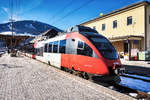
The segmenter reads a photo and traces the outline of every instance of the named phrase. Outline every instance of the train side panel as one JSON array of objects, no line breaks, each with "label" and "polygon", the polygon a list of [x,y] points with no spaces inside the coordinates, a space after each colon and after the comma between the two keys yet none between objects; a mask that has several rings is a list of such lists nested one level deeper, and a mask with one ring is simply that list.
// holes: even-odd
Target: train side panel
[{"label": "train side panel", "polygon": [[50,63],[49,64],[54,66],[58,68],[62,67],[61,66],[61,54],[57,53],[44,53],[44,57],[46,61],[46,63]]},{"label": "train side panel", "polygon": [[105,63],[101,60],[96,58],[90,57],[79,55],[66,54],[62,54],[61,61],[62,62],[61,65],[62,66],[66,67],[70,69],[78,70],[79,71],[83,71],[88,73],[101,75],[105,75],[109,74],[109,72]]}]

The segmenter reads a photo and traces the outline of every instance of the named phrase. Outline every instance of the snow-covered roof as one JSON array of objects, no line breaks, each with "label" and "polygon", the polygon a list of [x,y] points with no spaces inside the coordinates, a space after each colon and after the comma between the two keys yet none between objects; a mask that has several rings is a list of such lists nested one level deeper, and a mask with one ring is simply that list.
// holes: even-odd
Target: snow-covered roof
[{"label": "snow-covered roof", "polygon": [[[36,37],[38,35],[32,35],[29,33],[19,33],[13,32],[13,35],[16,36],[25,36]],[[0,35],[12,35],[12,32],[10,31],[6,31],[8,32],[1,32]]]}]

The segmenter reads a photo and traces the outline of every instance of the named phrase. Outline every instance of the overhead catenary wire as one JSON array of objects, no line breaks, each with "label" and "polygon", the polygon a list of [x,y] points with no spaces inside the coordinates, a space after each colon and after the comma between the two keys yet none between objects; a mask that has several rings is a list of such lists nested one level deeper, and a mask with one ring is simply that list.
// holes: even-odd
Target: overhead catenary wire
[{"label": "overhead catenary wire", "polygon": [[14,19],[17,19],[19,7],[19,0],[16,0],[15,4],[16,2],[15,9],[15,16],[16,18]]},{"label": "overhead catenary wire", "polygon": [[20,0],[16,0],[16,18],[17,20],[21,11],[21,1]]},{"label": "overhead catenary wire", "polygon": [[[78,22],[75,24],[73,25],[79,25],[85,22],[93,19],[98,18],[95,14],[94,16],[91,16],[87,18],[82,19],[84,18],[82,18],[80,22]],[[111,10],[114,11],[112,10],[113,8],[113,7],[110,8],[104,11],[110,13],[110,9]],[[57,27],[61,27],[63,24],[62,22],[62,24],[57,26]],[[128,2],[131,4],[134,2],[132,1]],[[122,1],[119,1],[120,4]],[[101,9],[100,7],[99,9]],[[71,26],[73,26],[72,24]],[[122,8],[123,8],[123,7],[122,6]],[[114,10],[115,10],[116,9],[114,9]],[[107,14],[107,13],[106,12],[106,14]],[[121,24],[122,24],[122,23],[121,22]],[[126,29],[125,28],[125,30],[126,30]]]},{"label": "overhead catenary wire", "polygon": [[75,2],[72,2],[75,0],[71,0],[70,2],[66,4],[63,8],[54,14],[54,15],[50,18],[55,19],[56,15],[57,17],[59,13],[59,16],[61,14],[71,5]]},{"label": "overhead catenary wire", "polygon": [[13,9],[14,11],[13,6],[13,0],[10,0],[10,20],[14,19],[13,18]]},{"label": "overhead catenary wire", "polygon": [[9,8],[8,6],[9,10],[9,16],[8,14],[9,20],[11,20],[17,19],[17,18],[20,12],[21,7],[20,3],[21,5],[21,1],[19,0],[10,0],[8,1],[9,3],[8,4]]},{"label": "overhead catenary wire", "polygon": [[73,10],[69,12],[65,15],[59,19],[52,23],[53,24],[54,24],[61,21],[75,12],[79,10],[84,7],[90,3],[94,1],[95,0],[89,0],[82,5],[77,8],[76,8]]}]

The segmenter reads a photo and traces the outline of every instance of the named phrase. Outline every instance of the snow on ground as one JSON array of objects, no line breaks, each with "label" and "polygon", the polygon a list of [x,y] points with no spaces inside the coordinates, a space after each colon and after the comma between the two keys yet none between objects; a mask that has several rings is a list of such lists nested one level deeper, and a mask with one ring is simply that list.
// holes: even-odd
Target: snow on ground
[{"label": "snow on ground", "polygon": [[145,92],[150,92],[150,83],[148,82],[143,82],[145,81],[135,79],[124,77],[121,76],[121,83],[120,84],[131,88],[134,89],[139,90]]},{"label": "snow on ground", "polygon": [[[24,32],[26,33],[19,33],[13,32],[13,35],[16,36],[30,36],[34,37],[38,35],[33,35],[29,33]],[[6,31],[8,32],[1,32],[0,35],[12,35],[12,32],[10,31]]]},{"label": "snow on ground", "polygon": [[0,99],[3,100],[25,100],[23,99],[30,100],[79,100],[110,100],[115,99],[110,95],[104,95],[103,90],[101,90],[101,92],[96,89],[89,87],[85,84],[67,76],[61,73],[63,72],[59,70],[42,63],[39,62],[26,57],[10,57],[10,55],[6,54],[0,57]]}]

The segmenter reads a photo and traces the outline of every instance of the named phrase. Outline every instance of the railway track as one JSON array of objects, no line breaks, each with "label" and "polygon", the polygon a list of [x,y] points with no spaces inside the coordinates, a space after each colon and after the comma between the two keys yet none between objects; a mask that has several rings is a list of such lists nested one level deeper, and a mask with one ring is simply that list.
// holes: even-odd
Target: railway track
[{"label": "railway track", "polygon": [[100,81],[92,81],[95,83],[100,85],[104,85],[103,86],[118,92],[128,95],[136,99],[141,100],[150,100],[150,94],[137,90],[131,88],[126,86],[124,86],[120,84],[105,83]]},{"label": "railway track", "polygon": [[[63,69],[63,71],[68,72],[74,75],[85,79],[91,81],[95,83],[103,86],[116,91],[130,96],[136,99],[141,100],[141,99],[144,100],[150,100],[150,94],[137,90],[130,88],[126,86],[124,86],[120,84],[112,84],[111,82],[109,83],[104,82],[96,79],[94,78],[88,77],[88,78],[83,76],[80,72],[72,72],[72,71],[67,69]],[[136,79],[142,80],[143,81],[150,82],[149,80],[136,77],[126,75],[122,75],[122,76],[131,78]]]},{"label": "railway track", "polygon": [[148,94],[144,92],[137,90],[135,90],[131,88],[117,84],[113,85],[114,87],[113,91],[114,90],[115,90],[125,94],[133,97],[139,100],[142,100],[140,99],[145,100],[150,100],[150,94]]}]

